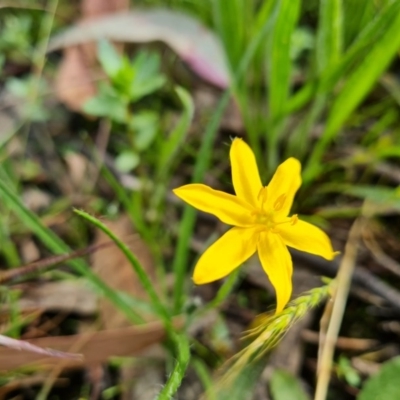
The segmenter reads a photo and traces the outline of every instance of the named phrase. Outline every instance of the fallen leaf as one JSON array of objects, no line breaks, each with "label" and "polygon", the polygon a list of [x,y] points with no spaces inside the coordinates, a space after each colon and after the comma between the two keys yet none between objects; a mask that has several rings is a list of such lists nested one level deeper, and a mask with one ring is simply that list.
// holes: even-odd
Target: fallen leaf
[{"label": "fallen leaf", "polygon": [[25,287],[17,304],[20,311],[26,311],[34,309],[38,309],[45,311],[67,313],[72,312],[84,316],[91,316],[98,312],[97,299],[96,294],[90,289],[85,281],[81,280],[61,280],[63,281],[47,282],[43,283],[35,282],[35,284]]},{"label": "fallen leaf", "polygon": [[96,88],[89,62],[87,60],[82,48],[78,47],[70,47],[65,52],[55,80],[55,93],[59,100],[72,110],[79,111],[87,100],[96,94]]},{"label": "fallen leaf", "polygon": [[203,79],[220,88],[226,88],[229,83],[229,74],[222,46],[214,33],[209,30],[195,19],[183,13],[161,9],[155,9],[146,11],[133,11],[117,13],[76,25],[57,35],[50,42],[48,51],[58,50],[106,38],[112,41],[122,42],[145,43],[155,41],[161,41],[170,47]]},{"label": "fallen leaf", "polygon": [[[82,358],[63,359],[64,368],[78,368],[86,365],[106,362],[110,357],[117,356],[130,356],[137,355],[150,346],[163,340],[166,334],[162,322],[152,322],[140,326],[67,336],[50,337],[38,338],[23,342],[27,345],[37,346],[43,349],[51,349],[56,352],[68,352],[72,347],[76,353],[82,354]],[[31,366],[37,369],[51,369],[60,362],[55,357],[44,357],[35,353],[18,351],[14,349],[6,347],[0,347],[0,371],[5,372],[9,372],[14,369]],[[183,322],[181,318],[176,318],[173,325],[178,329],[182,326]],[[37,362],[36,366],[32,365]]]},{"label": "fallen leaf", "polygon": [[0,345],[4,346],[9,349],[16,350],[53,357],[60,358],[64,358],[77,360],[81,360],[82,356],[77,354],[68,353],[52,349],[43,348],[29,342],[21,340],[15,339],[2,335],[0,335]]},{"label": "fallen leaf", "polygon": [[[93,271],[112,288],[116,290],[122,291],[136,298],[146,300],[147,296],[133,268],[120,249],[115,246],[110,247],[94,252],[91,257]],[[130,248],[139,261],[149,277],[155,284],[155,268],[152,256],[145,242],[141,239],[139,235],[134,233],[131,220],[126,216],[122,216],[114,221],[108,221],[107,225],[115,235],[125,242]],[[100,300],[100,313],[105,329],[113,329],[131,325],[124,315],[116,309],[114,305],[105,298]],[[95,246],[108,240],[108,237],[102,231],[97,231],[94,243]]]},{"label": "fallen leaf", "polygon": [[[85,44],[87,45],[70,47],[65,50],[64,55],[59,67],[55,82],[55,91],[57,98],[74,111],[80,111],[83,105],[87,100],[95,95],[97,91],[93,72],[97,64],[96,57],[96,48],[94,44]],[[93,19],[118,11],[127,10],[129,7],[129,0],[83,0],[81,6],[81,18],[80,23],[84,23]],[[103,76],[99,71],[99,77]]]}]

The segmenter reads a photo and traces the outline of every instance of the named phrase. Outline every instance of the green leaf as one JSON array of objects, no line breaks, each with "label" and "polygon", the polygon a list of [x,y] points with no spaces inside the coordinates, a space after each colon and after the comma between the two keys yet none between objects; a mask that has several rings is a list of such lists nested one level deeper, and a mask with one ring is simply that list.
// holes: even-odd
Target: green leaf
[{"label": "green leaf", "polygon": [[300,4],[300,0],[281,0],[276,3],[272,18],[272,30],[267,45],[267,77],[269,93],[269,112],[271,121],[275,122],[282,114],[285,108],[289,93],[292,64],[291,59],[291,40],[299,16]]},{"label": "green leaf", "polygon": [[288,400],[292,399],[299,400],[310,400],[309,396],[305,393],[301,386],[299,382],[296,378],[286,371],[277,369],[274,372],[271,378],[270,385],[270,389],[273,400]]},{"label": "green leaf", "polygon": [[105,72],[106,72],[107,76],[111,78],[115,76],[121,68],[122,64],[122,58],[115,49],[115,47],[107,40],[104,39],[99,41],[97,50],[98,54],[98,58],[101,65]]},{"label": "green leaf", "polygon": [[389,208],[394,207],[392,208],[400,209],[400,189],[394,189],[382,186],[357,185],[348,187],[344,192],[348,194],[374,202],[374,203],[387,206]]},{"label": "green leaf", "polygon": [[122,172],[126,173],[131,171],[139,165],[140,159],[139,155],[136,153],[132,151],[124,151],[117,156],[115,160],[115,164],[117,169]]},{"label": "green leaf", "polygon": [[399,383],[400,371],[400,358],[399,356],[395,358],[383,364],[383,365],[379,372],[367,381],[364,385],[357,398],[357,400],[396,400],[400,399],[400,387]]},{"label": "green leaf", "polygon": [[342,50],[343,32],[342,0],[320,0],[319,23],[317,37],[317,45],[316,49],[317,63],[317,67],[319,74],[331,66],[337,63],[340,58]]},{"label": "green leaf", "polygon": [[133,132],[134,137],[135,147],[138,151],[146,150],[153,141],[158,131],[159,125],[159,119],[158,114],[153,112],[147,111],[133,115],[129,125],[130,128]]},{"label": "green leaf", "polygon": [[167,171],[172,161],[183,142],[185,138],[193,118],[194,112],[194,103],[189,93],[183,87],[177,87],[175,90],[183,106],[183,113],[176,126],[164,143],[161,150],[161,154],[159,158],[158,167],[158,172],[163,175],[166,173],[160,171]]},{"label": "green leaf", "polygon": [[161,74],[159,65],[160,63],[158,54],[153,53],[141,52],[135,59],[132,66],[135,71],[130,90],[130,95],[131,101],[136,101],[154,92],[162,87],[166,81],[165,77]]},{"label": "green leaf", "polygon": [[239,63],[245,45],[246,23],[246,6],[247,0],[231,0],[227,2],[226,0],[216,0],[212,2],[213,10],[214,22],[218,30],[219,35],[224,45],[224,48],[232,70],[236,69]]},{"label": "green leaf", "polygon": [[121,97],[117,95],[111,87],[107,87],[103,84],[98,95],[89,99],[83,106],[83,111],[88,114],[93,116],[110,118],[112,120],[120,123],[124,123],[126,118],[127,113],[126,109],[126,105]]},{"label": "green leaf", "polygon": [[[303,176],[305,183],[309,182],[319,173],[321,164],[320,161],[328,145],[336,136],[348,118],[369,93],[373,86],[392,60],[400,46],[400,13],[397,12],[389,25],[386,26],[384,32],[379,39],[369,51],[358,66],[353,71],[344,84],[339,94],[335,99],[331,108],[325,128],[321,138],[317,143],[312,153]],[[400,2],[394,2],[392,6],[399,6]]]}]

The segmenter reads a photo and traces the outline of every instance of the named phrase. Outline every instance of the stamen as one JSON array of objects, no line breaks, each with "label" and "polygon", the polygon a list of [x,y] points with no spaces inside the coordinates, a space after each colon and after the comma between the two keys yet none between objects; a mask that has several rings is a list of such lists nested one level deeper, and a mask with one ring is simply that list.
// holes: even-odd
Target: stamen
[{"label": "stamen", "polygon": [[298,221],[298,215],[296,214],[291,217],[291,221],[290,222],[292,226],[296,224]]},{"label": "stamen", "polygon": [[280,211],[282,208],[285,202],[287,196],[285,195],[287,194],[281,194],[274,203],[274,207],[273,205],[275,211]]},{"label": "stamen", "polygon": [[260,189],[257,199],[260,201],[261,199],[261,207],[263,207],[263,206],[267,200],[268,194],[268,188],[266,187],[264,187]]}]

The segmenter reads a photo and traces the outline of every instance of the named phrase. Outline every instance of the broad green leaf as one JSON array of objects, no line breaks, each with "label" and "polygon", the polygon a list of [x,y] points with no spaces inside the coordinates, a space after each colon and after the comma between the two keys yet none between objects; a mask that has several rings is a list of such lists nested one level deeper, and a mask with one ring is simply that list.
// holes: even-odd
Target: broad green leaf
[{"label": "broad green leaf", "polygon": [[116,93],[113,88],[105,84],[100,86],[99,93],[95,96],[91,98],[85,103],[83,107],[83,111],[89,115],[100,117],[105,117],[120,123],[124,123],[127,116],[127,110],[126,105],[123,100],[121,96]]},{"label": "broad green leaf", "polygon": [[289,373],[283,370],[275,370],[271,378],[270,385],[270,389],[273,400],[310,400],[309,396],[305,393],[297,379]]},{"label": "broad green leaf", "polygon": [[400,358],[399,356],[395,358],[383,364],[383,365],[379,372],[367,381],[357,397],[357,400],[396,400],[400,399],[400,387],[399,383],[400,371]]},{"label": "broad green leaf", "polygon": [[124,151],[117,156],[115,160],[115,164],[117,169],[121,172],[126,173],[131,171],[139,165],[140,160],[140,156],[136,153],[132,151]]},{"label": "broad green leaf", "polygon": [[122,57],[118,53],[113,45],[108,41],[103,39],[98,42],[98,58],[101,65],[103,69],[109,77],[113,77],[117,74],[120,69],[122,65]]},{"label": "broad green leaf", "polygon": [[159,118],[157,113],[151,112],[142,112],[132,116],[129,126],[133,133],[135,145],[136,150],[141,151],[147,149],[154,139],[158,131],[159,125]]}]

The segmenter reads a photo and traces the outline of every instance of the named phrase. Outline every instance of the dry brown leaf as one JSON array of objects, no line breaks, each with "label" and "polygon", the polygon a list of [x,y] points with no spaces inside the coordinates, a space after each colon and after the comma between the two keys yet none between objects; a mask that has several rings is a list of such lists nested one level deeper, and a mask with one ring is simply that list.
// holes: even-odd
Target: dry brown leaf
[{"label": "dry brown leaf", "polygon": [[[162,341],[165,337],[165,330],[162,322],[152,322],[141,326],[74,335],[33,339],[25,342],[45,349],[50,348],[55,351],[69,352],[72,348],[73,351],[82,355],[83,359],[67,359],[62,361],[66,368],[75,368],[87,365],[106,362],[111,356],[130,356],[139,354],[148,347],[154,344]],[[8,372],[11,370],[23,367],[27,367],[31,364],[37,363],[36,367],[39,369],[51,369],[61,361],[59,359],[44,357],[38,354],[16,350],[4,347],[0,347],[0,371]],[[178,318],[173,322],[177,329],[182,326],[182,319]]]},{"label": "dry brown leaf", "polygon": [[[106,249],[100,250],[91,255],[93,269],[111,288],[122,291],[134,297],[142,299],[147,299],[146,295],[139,281],[135,272],[123,253],[116,246],[112,246]],[[155,282],[155,268],[152,256],[144,241],[138,235],[134,233],[130,219],[126,216],[122,216],[118,220],[106,222],[113,233],[127,244],[135,255],[150,278]],[[122,313],[116,310],[115,306],[106,299],[100,300],[100,312],[104,325],[105,329],[112,329],[130,325],[131,324]],[[97,231],[94,246],[109,239],[102,231]]]},{"label": "dry brown leaf", "polygon": [[[113,288],[124,292],[142,300],[146,300],[147,296],[140,283],[135,272],[123,253],[115,246],[91,254],[92,256],[92,265],[93,269],[107,284]],[[115,234],[127,244],[138,259],[147,274],[154,283],[155,281],[155,268],[153,258],[146,244],[137,234],[135,236],[131,220],[126,216],[122,216],[117,220],[108,222],[107,225]],[[121,369],[121,384],[124,388],[121,399],[132,399],[135,389],[134,382],[142,381],[144,379],[149,382],[146,376],[150,373],[154,377],[163,375],[151,368],[141,368],[139,371],[137,367],[129,365],[124,365]],[[100,313],[103,323],[105,329],[114,329],[123,327],[131,324],[122,313],[117,310],[106,298],[100,299]],[[94,245],[101,243],[107,240],[107,236],[99,230],[96,234]],[[155,386],[157,390],[162,384],[162,378],[159,377]],[[149,319],[151,317],[143,315],[144,318]],[[143,386],[140,391],[143,393]]]},{"label": "dry brown leaf", "polygon": [[0,345],[12,350],[22,351],[31,353],[36,354],[44,355],[57,358],[63,358],[76,360],[80,360],[83,358],[78,354],[74,354],[52,349],[44,348],[24,340],[20,340],[8,337],[9,336],[0,335]]},{"label": "dry brown leaf", "polygon": [[[85,102],[96,94],[96,86],[93,77],[93,70],[96,64],[96,46],[93,44],[87,44],[80,46],[70,47],[64,51],[64,56],[59,68],[55,83],[55,92],[60,101],[61,101],[71,109],[75,111],[80,111]],[[119,11],[128,10],[129,6],[129,0],[82,0],[81,7],[81,22],[89,21],[102,16]]]},{"label": "dry brown leaf", "polygon": [[39,283],[35,281],[35,284],[25,288],[18,302],[18,306],[19,310],[24,311],[35,309],[46,311],[67,313],[71,312],[85,316],[93,315],[98,311],[97,302],[97,296],[88,286],[84,281],[78,280],[62,280],[62,281]]},{"label": "dry brown leaf", "polygon": [[76,46],[78,47],[71,47],[65,50],[62,62],[60,64],[57,76],[55,82],[55,93],[59,100],[72,110],[79,111],[87,100],[96,94],[96,89],[89,61],[87,59],[82,47]]}]

